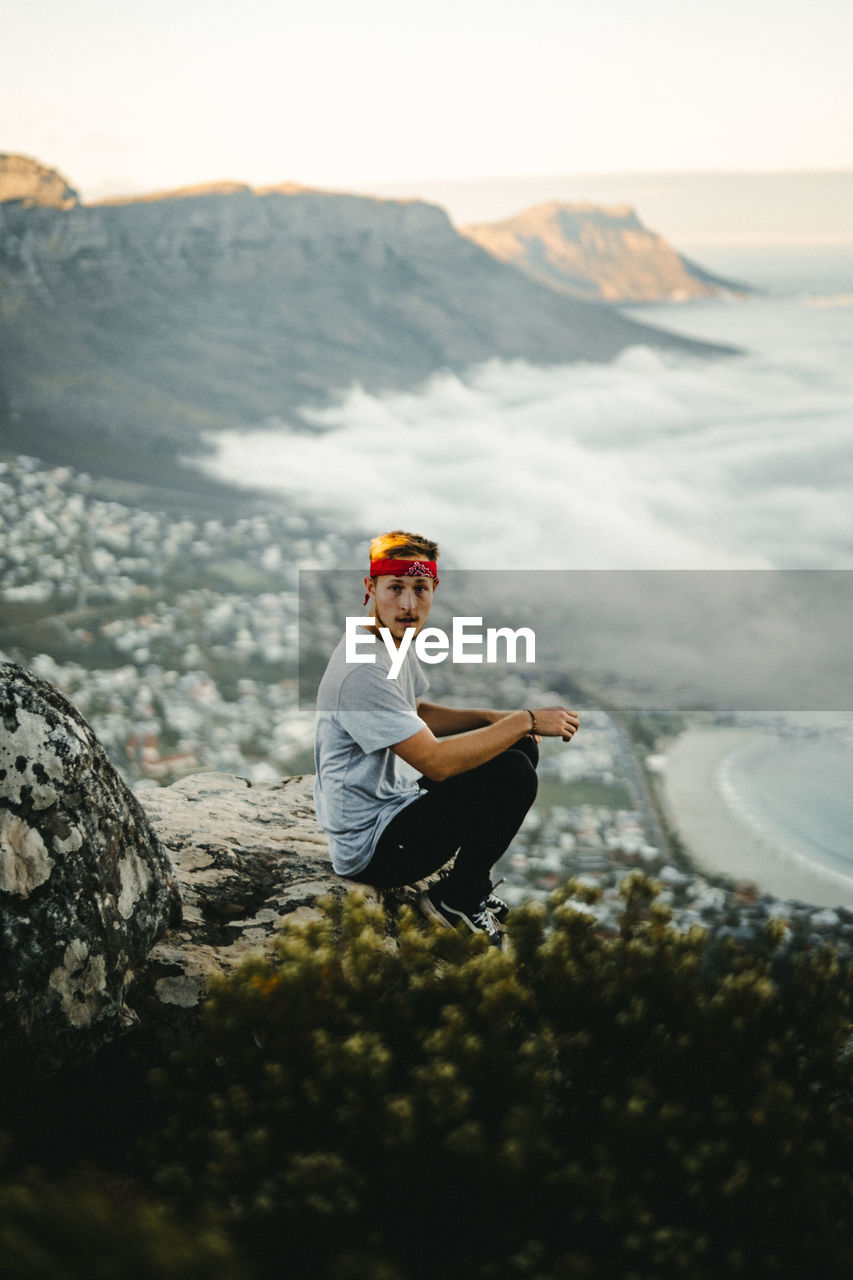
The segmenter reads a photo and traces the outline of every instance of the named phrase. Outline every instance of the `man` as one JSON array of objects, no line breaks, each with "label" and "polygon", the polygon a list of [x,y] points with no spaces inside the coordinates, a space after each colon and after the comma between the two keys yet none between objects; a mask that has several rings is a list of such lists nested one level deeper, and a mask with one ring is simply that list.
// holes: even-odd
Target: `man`
[{"label": "man", "polygon": [[[578,727],[578,714],[563,707],[516,710],[456,710],[423,701],[429,684],[410,641],[396,679],[387,679],[392,660],[377,634],[374,663],[347,663],[343,638],[332,656],[318,690],[315,797],[318,820],[328,835],[333,866],[339,874],[382,888],[405,886],[446,868],[438,883],[419,897],[423,912],[445,924],[462,924],[498,943],[507,907],[493,892],[489,871],[511,842],[537,793],[538,737],[548,736],[570,741]],[[387,628],[398,650],[406,631],[420,632],[426,623],[438,584],[436,543],[397,529],[372,540],[365,601],[377,627]],[[407,776],[401,761],[422,775],[419,781]]]}]

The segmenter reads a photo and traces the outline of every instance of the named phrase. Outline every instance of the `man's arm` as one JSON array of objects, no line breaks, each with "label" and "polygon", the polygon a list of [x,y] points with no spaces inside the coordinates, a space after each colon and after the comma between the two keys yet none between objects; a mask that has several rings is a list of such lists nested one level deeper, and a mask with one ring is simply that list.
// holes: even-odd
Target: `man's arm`
[{"label": "man's arm", "polygon": [[453,735],[489,725],[513,712],[488,709],[458,709],[441,706],[420,700],[417,705],[417,713],[437,738]]},{"label": "man's arm", "polygon": [[[441,781],[486,763],[531,731],[533,725],[530,711],[521,710],[503,714],[493,723],[438,739],[429,726],[391,748],[397,755],[432,781]],[[536,732],[543,736],[559,737],[569,742],[580,724],[577,713],[563,707],[534,709]]]}]

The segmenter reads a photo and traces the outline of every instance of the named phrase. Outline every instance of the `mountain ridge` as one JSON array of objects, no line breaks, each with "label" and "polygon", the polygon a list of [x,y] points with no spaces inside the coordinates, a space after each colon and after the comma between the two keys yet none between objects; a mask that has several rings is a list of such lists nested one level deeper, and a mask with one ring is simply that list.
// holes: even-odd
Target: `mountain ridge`
[{"label": "mountain ridge", "polygon": [[612,359],[632,344],[709,355],[725,350],[658,331],[606,307],[573,300],[503,264],[455,230],[446,212],[433,204],[307,190],[290,183],[256,192],[243,183],[216,183],[150,199],[61,207],[33,204],[47,169],[33,161],[32,192],[0,202],[0,447],[154,482],[169,478],[180,457],[199,452],[208,433],[278,419],[301,425],[299,406],[323,403],[357,383],[374,390],[416,387],[439,369],[461,370],[494,357],[549,364]]}]

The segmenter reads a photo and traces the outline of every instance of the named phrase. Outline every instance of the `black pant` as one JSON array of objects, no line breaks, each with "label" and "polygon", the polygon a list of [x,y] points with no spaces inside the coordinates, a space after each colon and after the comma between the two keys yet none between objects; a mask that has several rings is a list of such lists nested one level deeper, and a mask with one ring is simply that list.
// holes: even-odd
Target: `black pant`
[{"label": "black pant", "polygon": [[539,753],[534,739],[527,736],[487,763],[440,782],[420,781],[426,793],[397,813],[378,840],[372,859],[355,878],[383,889],[405,885],[429,876],[459,852],[442,890],[446,900],[469,911],[479,905],[488,890],[490,868],[506,850],[535,798],[538,784],[535,768]]}]

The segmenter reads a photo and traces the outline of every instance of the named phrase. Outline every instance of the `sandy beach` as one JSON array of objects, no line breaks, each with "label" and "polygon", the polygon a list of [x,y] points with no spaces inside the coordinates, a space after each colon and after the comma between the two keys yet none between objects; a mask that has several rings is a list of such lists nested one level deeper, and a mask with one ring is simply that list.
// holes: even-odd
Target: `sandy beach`
[{"label": "sandy beach", "polygon": [[754,881],[762,891],[783,899],[792,898],[822,906],[853,904],[853,881],[823,869],[793,851],[775,845],[753,828],[725,797],[725,762],[734,752],[763,735],[759,729],[717,726],[692,726],[682,733],[668,749],[662,762],[660,793],[670,825],[680,835],[697,870],[706,874],[724,874],[734,879]]}]

